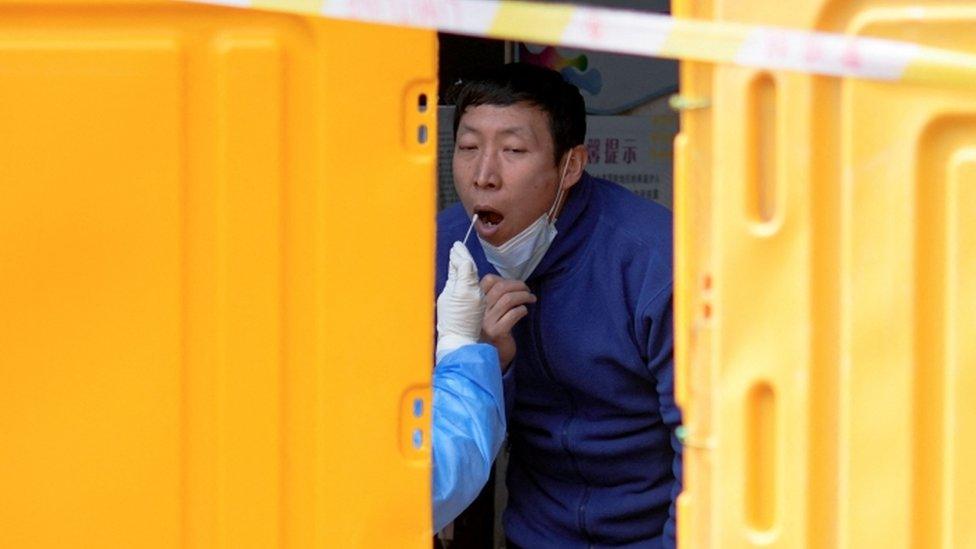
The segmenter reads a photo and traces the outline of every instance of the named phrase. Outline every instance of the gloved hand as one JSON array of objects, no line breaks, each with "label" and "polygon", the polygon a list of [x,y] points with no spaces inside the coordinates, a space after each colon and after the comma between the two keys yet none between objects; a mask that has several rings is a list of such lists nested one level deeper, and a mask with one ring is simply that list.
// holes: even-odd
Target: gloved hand
[{"label": "gloved hand", "polygon": [[477,270],[474,261],[467,248],[460,242],[455,242],[450,252],[450,256],[447,281],[443,290],[437,299],[437,340],[435,356],[437,363],[446,354],[464,345],[477,342],[480,335],[484,310],[484,296],[480,287]]}]

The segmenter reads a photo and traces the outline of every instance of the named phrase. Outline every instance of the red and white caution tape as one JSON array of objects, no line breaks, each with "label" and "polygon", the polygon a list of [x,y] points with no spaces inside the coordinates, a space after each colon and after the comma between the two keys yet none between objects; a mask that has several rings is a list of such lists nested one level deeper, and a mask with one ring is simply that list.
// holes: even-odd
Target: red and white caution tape
[{"label": "red and white caution tape", "polygon": [[971,87],[976,90],[976,55],[898,41],[734,23],[679,19],[664,15],[616,9],[509,0],[191,0],[197,2],[284,12],[362,22],[436,30],[443,32],[556,45],[644,56],[730,64],[768,69],[878,80]]}]

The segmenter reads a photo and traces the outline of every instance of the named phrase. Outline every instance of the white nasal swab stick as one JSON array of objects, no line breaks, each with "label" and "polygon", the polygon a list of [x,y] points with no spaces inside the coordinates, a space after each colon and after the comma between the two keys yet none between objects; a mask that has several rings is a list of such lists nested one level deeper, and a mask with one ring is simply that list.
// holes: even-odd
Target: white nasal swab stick
[{"label": "white nasal swab stick", "polygon": [[[468,238],[471,233],[478,216],[474,214],[470,225],[464,238],[461,242],[462,246],[466,246],[466,242]],[[451,287],[451,294],[453,295],[456,290],[456,284]]]},{"label": "white nasal swab stick", "polygon": [[462,242],[463,245],[466,245],[466,242],[468,238],[471,233],[478,216],[477,212],[472,216],[472,220],[468,230]]}]

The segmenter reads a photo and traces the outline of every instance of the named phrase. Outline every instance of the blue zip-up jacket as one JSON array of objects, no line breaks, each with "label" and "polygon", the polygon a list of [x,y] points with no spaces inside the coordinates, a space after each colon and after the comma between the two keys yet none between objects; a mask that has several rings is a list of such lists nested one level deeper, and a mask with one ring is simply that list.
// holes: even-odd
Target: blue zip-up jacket
[{"label": "blue zip-up jacket", "polygon": [[[675,543],[674,501],[680,489],[681,449],[673,433],[681,418],[673,396],[672,231],[671,213],[615,184],[586,174],[572,189],[556,223],[557,235],[547,253],[527,282],[538,300],[513,330],[518,353],[505,379],[511,449],[507,480],[509,495],[504,521],[507,538],[523,547],[673,547]],[[437,293],[444,287],[451,243],[463,237],[470,220],[458,204],[438,216]],[[488,263],[477,238],[467,243],[482,276],[498,272]]]}]

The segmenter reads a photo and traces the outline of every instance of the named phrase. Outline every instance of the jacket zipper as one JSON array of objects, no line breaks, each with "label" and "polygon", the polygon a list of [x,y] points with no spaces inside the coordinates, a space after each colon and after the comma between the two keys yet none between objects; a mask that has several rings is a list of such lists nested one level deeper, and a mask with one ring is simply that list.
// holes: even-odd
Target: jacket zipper
[{"label": "jacket zipper", "polygon": [[575,456],[570,449],[568,431],[569,424],[576,415],[576,407],[575,400],[570,390],[557,380],[550,366],[543,347],[541,335],[541,305],[543,301],[541,293],[541,283],[537,283],[532,290],[537,299],[533,321],[533,338],[537,351],[539,360],[546,374],[552,383],[561,389],[566,395],[569,406],[569,414],[561,426],[560,439],[564,451],[569,457],[576,473],[584,485],[584,493],[577,510],[577,526],[589,545],[592,546],[592,539],[585,522],[586,505],[589,497],[590,487],[588,482],[582,473]]}]

